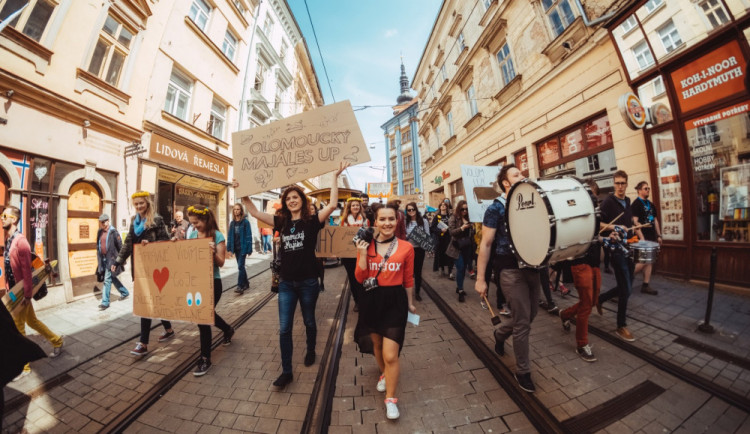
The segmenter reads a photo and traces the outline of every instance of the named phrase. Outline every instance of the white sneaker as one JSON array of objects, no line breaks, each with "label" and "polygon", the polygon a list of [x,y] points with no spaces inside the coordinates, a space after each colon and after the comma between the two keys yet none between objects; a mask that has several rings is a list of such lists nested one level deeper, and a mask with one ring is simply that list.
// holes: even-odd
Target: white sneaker
[{"label": "white sneaker", "polygon": [[386,376],[382,375],[379,377],[379,381],[377,383],[376,390],[379,392],[385,392],[386,390],[386,384],[385,377]]},{"label": "white sneaker", "polygon": [[388,398],[384,400],[386,407],[386,417],[391,420],[398,419],[400,415],[397,405],[398,399],[396,398]]}]

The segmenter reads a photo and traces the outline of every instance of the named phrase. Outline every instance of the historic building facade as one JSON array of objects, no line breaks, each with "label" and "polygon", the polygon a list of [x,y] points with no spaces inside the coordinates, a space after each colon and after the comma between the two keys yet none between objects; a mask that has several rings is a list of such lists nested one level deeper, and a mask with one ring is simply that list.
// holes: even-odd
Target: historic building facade
[{"label": "historic building facade", "polygon": [[422,192],[422,184],[420,150],[418,146],[417,122],[418,100],[409,94],[409,85],[403,61],[401,65],[400,86],[401,92],[397,99],[397,105],[393,106],[394,116],[380,127],[384,130],[385,141],[387,178],[395,195],[409,195]]},{"label": "historic building facade", "polygon": [[[0,21],[11,20],[0,34],[0,175],[0,205],[15,204],[23,210],[22,229],[38,255],[59,260],[60,286],[54,287],[42,304],[52,305],[92,295],[95,282],[97,216],[108,213],[114,226],[126,232],[133,212],[129,196],[138,189],[152,192],[158,211],[170,223],[175,212],[195,203],[210,205],[217,211],[220,225],[225,229],[229,209],[235,200],[229,187],[232,176],[231,132],[249,125],[253,110],[240,111],[242,90],[246,81],[252,85],[261,44],[271,45],[284,54],[269,59],[268,77],[283,75],[284,89],[271,106],[275,114],[265,122],[322,104],[319,87],[304,41],[285,2],[249,0],[191,1],[120,0],[111,2],[34,0],[27,2],[0,0]],[[267,41],[257,36],[265,19]]]},{"label": "historic building facade", "polygon": [[[571,175],[595,178],[605,195],[612,190],[614,170],[625,170],[629,175],[628,196],[636,197],[635,184],[645,180],[654,186],[652,197],[659,208],[666,238],[658,270],[678,277],[707,279],[710,248],[719,245],[719,256],[724,258],[718,280],[747,286],[750,277],[740,264],[747,262],[742,198],[747,157],[742,140],[746,116],[737,116],[747,95],[736,83],[744,79],[747,40],[744,36],[747,0],[674,1],[654,0],[634,2],[558,0],[520,1],[485,1],[468,2],[444,1],[411,84],[420,99],[419,131],[425,186],[433,206],[441,197],[465,198],[459,164],[487,165],[514,162],[531,178]],[[732,167],[723,179],[718,165],[710,166],[711,156]],[[733,84],[723,93],[703,89],[725,81]],[[710,122],[725,112],[731,118],[716,126]],[[644,107],[632,103],[627,93],[639,94]],[[702,146],[690,157],[691,148],[712,139],[711,147]],[[712,54],[710,48],[722,43],[724,48]],[[703,63],[686,66],[703,55]],[[674,106],[688,101],[679,111]]]}]

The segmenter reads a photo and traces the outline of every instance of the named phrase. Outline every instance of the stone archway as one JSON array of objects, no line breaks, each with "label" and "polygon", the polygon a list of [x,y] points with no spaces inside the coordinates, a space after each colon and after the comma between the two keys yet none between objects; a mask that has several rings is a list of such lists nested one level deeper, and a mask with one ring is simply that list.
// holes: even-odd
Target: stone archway
[{"label": "stone archway", "polygon": [[21,179],[16,168],[14,167],[12,162],[0,151],[0,167],[6,174],[10,181],[9,191],[10,193],[10,204],[20,208],[21,197],[21,193],[23,190]]},{"label": "stone archway", "polygon": [[74,297],[69,268],[67,235],[68,209],[68,202],[70,189],[77,181],[88,181],[97,185],[102,194],[102,212],[112,216],[112,207],[113,197],[112,192],[106,180],[101,174],[96,171],[94,166],[88,166],[85,168],[74,171],[66,175],[61,181],[57,189],[59,200],[57,222],[57,230],[58,258],[60,277],[65,289],[66,301],[72,301]]}]

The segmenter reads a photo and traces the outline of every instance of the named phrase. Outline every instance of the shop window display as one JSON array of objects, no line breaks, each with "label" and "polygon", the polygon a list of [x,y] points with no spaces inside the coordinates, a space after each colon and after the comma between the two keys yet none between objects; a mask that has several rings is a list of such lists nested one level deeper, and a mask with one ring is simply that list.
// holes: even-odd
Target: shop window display
[{"label": "shop window display", "polygon": [[662,234],[664,240],[684,240],[683,208],[681,182],[673,132],[670,130],[659,133],[655,133],[650,136],[657,168],[657,178]]},{"label": "shop window display", "polygon": [[698,240],[733,242],[750,242],[748,227],[750,206],[748,195],[750,188],[750,120],[747,115],[750,110],[750,100],[689,120],[685,125],[694,177],[696,204],[696,231]]}]

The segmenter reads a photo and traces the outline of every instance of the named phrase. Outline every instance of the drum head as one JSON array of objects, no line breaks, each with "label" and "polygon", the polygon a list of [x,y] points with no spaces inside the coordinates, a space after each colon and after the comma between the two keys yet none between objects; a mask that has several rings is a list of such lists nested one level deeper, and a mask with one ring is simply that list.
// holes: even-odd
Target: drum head
[{"label": "drum head", "polygon": [[510,190],[506,206],[506,216],[511,244],[515,251],[518,258],[526,264],[533,267],[541,266],[548,258],[553,234],[550,222],[550,212],[546,199],[542,197],[536,183],[529,180],[524,180],[514,185]]}]

